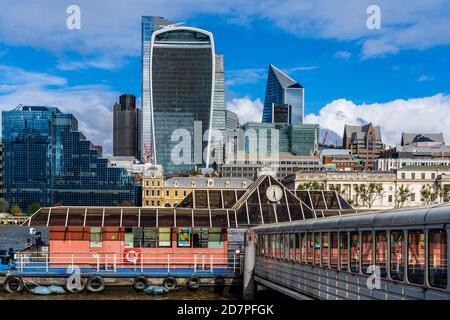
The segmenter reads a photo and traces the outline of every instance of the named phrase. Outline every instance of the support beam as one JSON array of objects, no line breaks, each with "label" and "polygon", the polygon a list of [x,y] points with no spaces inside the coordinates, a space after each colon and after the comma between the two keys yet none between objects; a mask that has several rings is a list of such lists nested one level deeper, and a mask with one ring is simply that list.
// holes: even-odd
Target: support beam
[{"label": "support beam", "polygon": [[244,261],[243,294],[243,300],[254,300],[255,289],[254,272],[256,252],[256,234],[250,229],[245,232],[245,244]]}]

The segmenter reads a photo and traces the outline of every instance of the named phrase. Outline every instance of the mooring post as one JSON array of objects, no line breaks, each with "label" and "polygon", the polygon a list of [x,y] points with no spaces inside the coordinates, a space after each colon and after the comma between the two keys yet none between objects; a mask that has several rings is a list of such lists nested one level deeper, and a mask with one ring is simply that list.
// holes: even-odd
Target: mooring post
[{"label": "mooring post", "polygon": [[248,229],[245,234],[245,240],[244,263],[243,291],[243,300],[253,300],[255,291],[254,274],[255,261],[256,251],[256,236],[252,229]]}]

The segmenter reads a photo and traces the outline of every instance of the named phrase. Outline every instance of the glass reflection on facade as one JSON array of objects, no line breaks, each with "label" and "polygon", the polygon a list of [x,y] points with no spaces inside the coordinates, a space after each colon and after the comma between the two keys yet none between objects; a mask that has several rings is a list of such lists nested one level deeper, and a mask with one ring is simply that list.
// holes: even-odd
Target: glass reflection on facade
[{"label": "glass reflection on facade", "polygon": [[[153,120],[153,131],[154,161],[163,166],[166,173],[171,173],[175,171],[187,171],[194,169],[196,165],[200,167],[204,166],[202,160],[194,159],[194,121],[200,121],[202,127],[201,132],[202,138],[206,130],[210,130],[214,99],[213,94],[216,71],[214,45],[212,34],[206,31],[194,28],[184,27],[172,27],[154,32],[152,40],[151,73],[151,99],[150,103]],[[181,142],[185,147],[181,153],[172,153]],[[201,152],[206,149],[209,141],[202,141]],[[184,133],[189,133],[190,141],[179,137]],[[172,142],[172,134],[179,128],[174,138]],[[198,158],[203,158],[201,153]]]},{"label": "glass reflection on facade", "polygon": [[272,112],[273,104],[287,104],[291,106],[292,115],[291,120],[294,125],[303,123],[304,111],[304,89],[301,85],[286,74],[271,64],[269,68],[267,81],[265,98],[262,121],[270,123],[274,121]]},{"label": "glass reflection on facade", "polygon": [[4,150],[4,198],[12,205],[16,204],[25,210],[31,203],[38,203],[43,206],[51,206],[56,204],[71,205],[122,205],[126,203],[130,205],[140,205],[140,187],[131,176],[127,176],[124,169],[108,167],[107,159],[101,157],[101,152],[94,148],[93,144],[78,130],[78,121],[73,115],[63,113],[55,107],[37,106],[22,106],[11,111],[2,111],[2,134]]}]

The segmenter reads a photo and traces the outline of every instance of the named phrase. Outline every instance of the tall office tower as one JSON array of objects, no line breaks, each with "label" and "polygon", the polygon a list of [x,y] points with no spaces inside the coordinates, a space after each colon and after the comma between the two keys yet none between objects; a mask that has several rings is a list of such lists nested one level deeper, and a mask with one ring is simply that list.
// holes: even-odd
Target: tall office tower
[{"label": "tall office tower", "polygon": [[150,58],[152,46],[152,42],[151,41],[153,32],[161,29],[161,28],[172,24],[172,22],[162,17],[148,16],[142,16],[141,33],[142,84],[142,117],[140,127],[141,127],[140,134],[140,144],[141,142],[140,150],[142,161],[147,162],[152,161],[151,157],[153,146],[152,142],[153,140],[153,136],[150,100],[151,102],[150,63]]},{"label": "tall office tower", "polygon": [[226,128],[229,129],[237,129],[239,126],[239,119],[237,114],[231,111],[227,110],[225,111],[226,119]]},{"label": "tall office tower", "polygon": [[266,89],[264,107],[263,111],[262,122],[271,123],[273,122],[273,116],[272,114],[273,104],[286,104],[291,106],[292,114],[292,124],[302,124],[304,115],[304,89],[300,84],[283,72],[271,64],[269,68]]},{"label": "tall office tower", "polygon": [[116,103],[113,108],[113,156],[131,156],[140,159],[140,134],[141,110],[136,107],[136,96],[129,94],[120,95],[119,103]]},{"label": "tall office tower", "polygon": [[223,137],[222,142],[225,142],[226,128],[225,92],[224,73],[224,54],[216,54],[215,59],[215,73],[214,96],[213,116],[212,121],[212,129],[220,131]]},{"label": "tall office tower", "polygon": [[38,203],[42,206],[52,206],[56,204],[75,206],[100,206],[131,205],[139,206],[141,202],[141,187],[132,176],[127,175],[125,169],[120,168],[108,167],[108,160],[101,157],[99,152],[89,140],[78,129],[78,121],[73,115],[62,113],[57,107],[37,106],[20,106],[13,110],[2,112],[2,130],[4,169],[4,198],[12,205],[17,204],[25,211],[30,204]]},{"label": "tall office tower", "polygon": [[[152,147],[150,154],[156,164],[162,165],[166,173],[183,172],[209,165],[209,143],[210,137],[204,135],[205,131],[211,128],[213,112],[216,74],[215,63],[216,59],[213,36],[210,32],[196,28],[181,26],[169,26],[152,33],[149,77],[151,126],[145,121],[145,115],[148,111],[144,110],[143,136],[148,137],[152,129],[153,140],[149,142]],[[207,152],[206,161],[203,161],[203,151]],[[144,108],[148,107],[144,103]]]}]

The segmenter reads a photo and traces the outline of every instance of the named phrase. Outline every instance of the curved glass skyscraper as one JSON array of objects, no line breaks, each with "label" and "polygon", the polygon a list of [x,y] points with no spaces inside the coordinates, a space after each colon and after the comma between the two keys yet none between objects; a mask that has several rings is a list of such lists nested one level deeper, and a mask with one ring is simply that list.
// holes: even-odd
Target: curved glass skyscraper
[{"label": "curved glass skyscraper", "polygon": [[[205,131],[211,128],[214,99],[215,73],[215,53],[213,36],[210,32],[192,27],[169,26],[153,32],[150,46],[149,79],[143,81],[149,81],[149,101],[151,124],[145,122],[146,105],[144,104],[144,115],[143,132],[151,130],[151,137],[150,146],[144,146],[143,153],[150,152],[150,156],[154,162],[163,166],[166,173],[177,171],[185,171],[204,166],[202,162],[203,152],[208,146],[209,137],[204,137]],[[179,147],[181,142],[183,146],[182,151]],[[194,158],[194,150],[198,151]],[[194,123],[196,128],[194,135]]]}]

